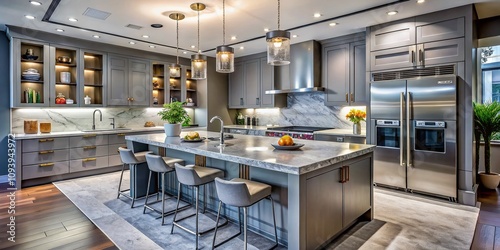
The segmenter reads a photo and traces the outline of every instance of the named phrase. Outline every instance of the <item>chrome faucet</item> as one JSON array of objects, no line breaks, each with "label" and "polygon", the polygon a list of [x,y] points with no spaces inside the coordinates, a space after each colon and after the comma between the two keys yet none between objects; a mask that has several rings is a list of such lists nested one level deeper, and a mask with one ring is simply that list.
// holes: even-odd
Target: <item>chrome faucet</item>
[{"label": "chrome faucet", "polygon": [[211,118],[210,123],[211,123],[216,119],[218,119],[220,122],[220,145],[224,145],[224,134],[223,130],[224,124],[222,119],[218,116],[215,116]]},{"label": "chrome faucet", "polygon": [[110,124],[111,126],[112,124],[112,128],[115,129],[115,119],[113,118],[108,118],[112,120]]},{"label": "chrome faucet", "polygon": [[102,113],[99,109],[95,109],[93,113],[93,121],[92,130],[95,130],[95,113],[98,111],[100,114],[100,121],[102,121]]}]

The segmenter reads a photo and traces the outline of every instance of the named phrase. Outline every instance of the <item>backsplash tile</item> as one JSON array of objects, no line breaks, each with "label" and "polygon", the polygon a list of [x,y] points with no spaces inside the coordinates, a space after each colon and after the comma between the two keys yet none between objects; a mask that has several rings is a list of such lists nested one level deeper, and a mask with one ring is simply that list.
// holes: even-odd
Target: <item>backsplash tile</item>
[{"label": "backsplash tile", "polygon": [[[95,109],[93,108],[34,108],[18,108],[12,110],[12,133],[24,133],[24,120],[31,120],[35,119],[41,122],[51,122],[52,132],[60,132],[73,131],[88,130],[92,128],[92,115]],[[152,121],[158,126],[162,126],[165,122],[161,120],[157,114],[162,108],[99,108],[102,112],[102,121],[99,120],[99,113],[96,113],[96,129],[112,128],[111,121],[109,118],[115,118],[115,127],[139,128],[144,126],[146,121]],[[193,109],[186,109],[193,120]]]},{"label": "backsplash tile", "polygon": [[[259,120],[259,125],[278,125],[282,126],[291,125],[313,126],[322,127],[347,128],[352,128],[352,123],[345,119],[345,116],[352,107],[366,111],[366,106],[348,106],[344,107],[330,106],[324,106],[324,93],[320,92],[316,92],[314,93],[298,93],[288,94],[286,108],[262,109],[244,109],[239,111],[244,115],[253,116],[257,116]],[[363,121],[362,124],[363,130],[366,125]]]}]

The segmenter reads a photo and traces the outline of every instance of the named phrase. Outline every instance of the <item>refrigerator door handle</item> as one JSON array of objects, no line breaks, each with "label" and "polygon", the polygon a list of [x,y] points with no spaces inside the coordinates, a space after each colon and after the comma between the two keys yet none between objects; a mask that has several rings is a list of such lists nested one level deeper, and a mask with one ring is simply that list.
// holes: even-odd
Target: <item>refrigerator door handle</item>
[{"label": "refrigerator door handle", "polygon": [[412,164],[411,145],[411,133],[410,129],[411,125],[410,123],[411,111],[411,92],[409,92],[407,93],[406,112],[406,133],[407,137],[406,144],[407,156],[406,154],[407,159],[406,163],[407,167],[413,167]]},{"label": "refrigerator door handle", "polygon": [[404,111],[403,104],[405,99],[404,92],[401,92],[400,97],[400,119],[401,123],[400,128],[400,165],[401,167],[405,167],[404,156],[404,151],[403,147],[404,143],[403,129]]}]

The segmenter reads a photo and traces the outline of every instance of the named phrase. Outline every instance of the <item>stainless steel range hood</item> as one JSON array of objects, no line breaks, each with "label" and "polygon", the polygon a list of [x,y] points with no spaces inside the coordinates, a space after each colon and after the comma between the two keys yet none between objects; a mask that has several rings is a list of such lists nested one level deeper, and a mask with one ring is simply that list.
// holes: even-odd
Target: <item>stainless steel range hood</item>
[{"label": "stainless steel range hood", "polygon": [[291,45],[291,54],[290,59],[291,61],[289,65],[274,67],[275,78],[274,79],[274,89],[265,91],[266,94],[301,93],[305,92],[324,91],[324,89],[321,85],[321,47],[318,41],[311,40],[309,41]]}]

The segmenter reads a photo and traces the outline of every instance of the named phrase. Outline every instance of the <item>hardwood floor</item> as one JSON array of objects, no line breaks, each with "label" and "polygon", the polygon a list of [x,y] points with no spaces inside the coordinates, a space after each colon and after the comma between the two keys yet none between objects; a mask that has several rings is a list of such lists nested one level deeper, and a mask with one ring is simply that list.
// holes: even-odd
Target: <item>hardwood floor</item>
[{"label": "hardwood floor", "polygon": [[[16,206],[15,210],[16,234],[15,243],[8,241],[7,225],[10,221],[9,208],[9,192],[0,193],[0,233],[0,249],[108,249],[118,249],[83,213],[52,184],[40,185],[16,191]],[[500,250],[500,187],[495,190],[489,190],[479,189],[478,200],[482,203],[471,249],[476,250],[490,249],[495,250]]]},{"label": "hardwood floor", "polygon": [[500,250],[500,187],[495,190],[489,190],[480,188],[478,192],[478,201],[482,203],[477,223],[473,241],[471,248],[473,250]]},{"label": "hardwood floor", "polygon": [[110,249],[118,249],[83,213],[52,184],[48,184],[39,186],[26,188],[16,191],[15,208],[15,242],[8,241],[8,229],[7,225],[10,221],[9,207],[10,199],[8,192],[2,192],[0,198],[0,249]]}]

